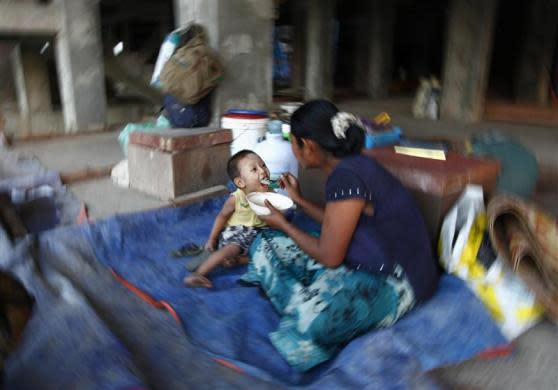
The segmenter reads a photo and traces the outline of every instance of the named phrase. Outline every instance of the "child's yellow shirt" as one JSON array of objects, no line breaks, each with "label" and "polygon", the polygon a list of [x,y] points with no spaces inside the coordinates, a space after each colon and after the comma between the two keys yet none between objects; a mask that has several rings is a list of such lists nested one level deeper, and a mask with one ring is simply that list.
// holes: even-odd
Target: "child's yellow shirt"
[{"label": "child's yellow shirt", "polygon": [[245,193],[241,189],[238,189],[230,195],[235,197],[235,209],[228,221],[227,224],[229,226],[241,225],[251,227],[260,227],[265,226],[265,223],[258,218],[258,217],[250,207],[247,201]]}]

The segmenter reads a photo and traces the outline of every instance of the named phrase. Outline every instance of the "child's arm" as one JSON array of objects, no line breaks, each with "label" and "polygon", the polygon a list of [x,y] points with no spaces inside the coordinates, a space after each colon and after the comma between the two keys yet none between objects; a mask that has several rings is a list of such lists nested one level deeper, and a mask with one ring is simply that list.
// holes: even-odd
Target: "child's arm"
[{"label": "child's arm", "polygon": [[230,196],[225,203],[216,218],[213,225],[210,235],[206,244],[206,249],[212,251],[216,248],[218,240],[219,235],[224,228],[227,222],[233,213],[235,209],[235,196]]}]

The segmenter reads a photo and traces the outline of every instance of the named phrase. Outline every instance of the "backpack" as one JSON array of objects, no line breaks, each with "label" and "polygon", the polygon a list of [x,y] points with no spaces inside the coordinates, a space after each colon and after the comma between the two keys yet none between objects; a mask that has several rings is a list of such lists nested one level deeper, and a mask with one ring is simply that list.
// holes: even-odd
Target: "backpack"
[{"label": "backpack", "polygon": [[196,26],[190,39],[180,48],[175,52],[163,67],[160,78],[165,94],[171,95],[178,99],[182,104],[192,105],[197,103],[213,89],[214,89],[222,77],[223,71],[222,65],[215,54],[207,45],[205,32],[201,26]]},{"label": "backpack", "polygon": [[169,94],[164,97],[164,103],[165,115],[170,122],[173,128],[189,128],[204,127],[208,125],[211,119],[211,94],[208,94],[197,103],[193,105],[185,105]]}]

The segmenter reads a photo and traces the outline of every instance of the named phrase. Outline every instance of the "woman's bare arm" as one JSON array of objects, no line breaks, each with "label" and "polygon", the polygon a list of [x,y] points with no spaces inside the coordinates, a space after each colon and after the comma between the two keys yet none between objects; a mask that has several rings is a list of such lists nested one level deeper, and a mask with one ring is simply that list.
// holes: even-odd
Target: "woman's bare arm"
[{"label": "woman's bare arm", "polygon": [[298,199],[297,204],[302,210],[305,213],[311,218],[320,224],[322,224],[324,219],[324,209],[320,206],[302,197]]},{"label": "woman's bare arm", "polygon": [[302,196],[298,180],[290,173],[286,173],[281,176],[281,184],[284,189],[288,191],[289,195],[296,204],[310,217],[317,222],[321,224],[323,222],[324,214],[324,208],[308,200]]},{"label": "woman's bare arm", "polygon": [[365,205],[365,200],[356,198],[327,203],[324,213],[321,234],[318,238],[312,236],[286,221],[282,214],[274,209],[271,215],[263,218],[269,225],[282,231],[292,238],[301,249],[318,262],[324,266],[334,268],[340,265],[344,260],[355,229],[358,223],[359,218]]}]

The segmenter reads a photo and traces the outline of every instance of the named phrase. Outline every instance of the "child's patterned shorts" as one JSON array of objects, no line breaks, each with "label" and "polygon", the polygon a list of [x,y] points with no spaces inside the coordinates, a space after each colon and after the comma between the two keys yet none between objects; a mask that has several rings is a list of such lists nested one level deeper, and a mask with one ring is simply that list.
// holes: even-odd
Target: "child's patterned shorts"
[{"label": "child's patterned shorts", "polygon": [[251,245],[254,240],[256,236],[261,230],[261,228],[250,227],[242,225],[227,226],[221,233],[219,243],[219,249],[227,245],[232,244],[239,246],[241,249],[240,255],[247,255]]}]

